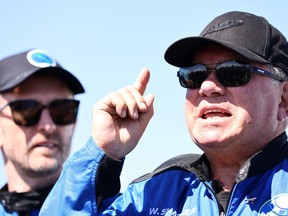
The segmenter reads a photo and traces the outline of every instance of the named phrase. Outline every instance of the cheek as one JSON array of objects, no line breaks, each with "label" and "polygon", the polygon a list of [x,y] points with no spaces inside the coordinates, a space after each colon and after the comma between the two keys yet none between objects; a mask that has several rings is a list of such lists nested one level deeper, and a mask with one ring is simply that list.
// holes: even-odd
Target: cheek
[{"label": "cheek", "polygon": [[75,125],[69,125],[71,126],[66,126],[60,129],[61,139],[64,146],[65,144],[65,146],[70,148],[71,144],[72,137],[75,127]]},{"label": "cheek", "polygon": [[238,103],[240,108],[241,107],[240,111],[241,110],[247,114],[252,120],[254,124],[252,125],[258,126],[265,125],[274,124],[277,119],[278,105],[279,103],[278,98],[275,97],[275,92],[273,93],[267,91],[267,89],[261,89],[259,86],[258,90],[256,89],[250,91],[245,94],[242,94],[242,96],[238,98]]},{"label": "cheek", "polygon": [[189,129],[193,128],[193,126],[195,122],[195,120],[197,116],[197,106],[195,106],[196,104],[192,97],[187,97],[187,94],[186,97],[184,105],[185,109],[185,113],[186,123]]},{"label": "cheek", "polygon": [[1,141],[2,149],[7,158],[14,158],[17,160],[18,160],[27,154],[28,149],[26,139],[26,135],[23,131],[19,130],[13,130],[12,127],[7,130],[6,131],[7,127],[5,129],[1,131]]},{"label": "cheek", "polygon": [[71,150],[72,137],[74,130],[74,126],[72,127],[73,126],[68,126],[64,131],[63,129],[61,136],[62,136],[61,139],[64,157],[66,158],[68,157]]},{"label": "cheek", "polygon": [[185,100],[185,108],[189,109],[190,111],[193,110],[194,110],[194,108],[198,106],[197,103],[197,99],[199,104],[199,90],[193,90],[187,89]]},{"label": "cheek", "polygon": [[0,137],[2,145],[9,146],[11,147],[12,143],[19,143],[19,140],[24,140],[24,139],[26,136],[23,130],[19,127],[10,121],[4,121],[6,122],[1,122],[0,133]]}]

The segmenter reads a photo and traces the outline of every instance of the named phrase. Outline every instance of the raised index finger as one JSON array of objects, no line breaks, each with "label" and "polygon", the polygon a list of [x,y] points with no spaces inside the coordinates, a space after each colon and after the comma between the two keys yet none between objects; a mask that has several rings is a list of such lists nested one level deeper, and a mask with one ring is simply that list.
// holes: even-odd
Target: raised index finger
[{"label": "raised index finger", "polygon": [[150,72],[148,68],[144,68],[140,73],[137,78],[133,86],[138,90],[141,95],[143,95],[145,91],[149,81],[150,77]]}]

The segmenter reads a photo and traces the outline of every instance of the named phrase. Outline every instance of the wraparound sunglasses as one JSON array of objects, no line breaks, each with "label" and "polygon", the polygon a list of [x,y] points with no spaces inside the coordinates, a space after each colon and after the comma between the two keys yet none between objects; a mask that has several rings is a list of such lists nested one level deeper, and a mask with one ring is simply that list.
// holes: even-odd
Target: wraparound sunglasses
[{"label": "wraparound sunglasses", "polygon": [[5,107],[10,106],[12,114],[13,119],[16,124],[22,126],[32,126],[37,124],[40,120],[41,114],[44,109],[48,109],[51,118],[56,125],[66,125],[71,124],[76,122],[79,104],[80,103],[78,100],[70,99],[58,99],[51,101],[48,105],[44,105],[37,101],[32,99],[26,99],[24,100],[20,100],[12,101],[8,103],[0,108],[0,113]]},{"label": "wraparound sunglasses", "polygon": [[211,69],[215,69],[216,73],[216,77],[221,84],[226,87],[233,87],[242,86],[246,84],[250,81],[251,75],[253,73],[261,74],[262,75],[267,76],[280,81],[285,81],[281,78],[268,71],[264,70],[260,68],[254,67],[249,64],[236,61],[228,61],[217,64],[214,68],[212,68],[202,64],[195,64],[189,67],[181,67],[177,74],[179,78],[180,85],[185,88],[193,89],[197,89],[201,87],[202,83],[206,80],[211,72]]}]

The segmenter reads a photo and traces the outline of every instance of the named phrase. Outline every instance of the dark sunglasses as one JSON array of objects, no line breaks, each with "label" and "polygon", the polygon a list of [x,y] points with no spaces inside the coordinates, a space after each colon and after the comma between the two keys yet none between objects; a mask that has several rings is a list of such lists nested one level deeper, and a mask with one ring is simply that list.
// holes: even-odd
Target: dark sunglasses
[{"label": "dark sunglasses", "polygon": [[272,73],[268,71],[252,66],[248,64],[235,61],[229,61],[217,64],[214,68],[207,67],[206,65],[200,64],[195,64],[189,67],[181,67],[177,74],[179,78],[180,85],[185,88],[194,89],[200,88],[202,84],[208,77],[212,69],[215,69],[217,78],[220,83],[225,87],[233,87],[242,86],[246,84],[250,81],[251,75],[253,73],[261,74],[262,75],[267,76],[280,81],[284,81],[282,78],[278,77]]},{"label": "dark sunglasses", "polygon": [[39,122],[41,115],[42,111],[47,108],[50,114],[51,118],[56,125],[66,125],[71,124],[76,122],[79,104],[80,103],[78,100],[70,99],[58,99],[51,101],[48,105],[44,105],[35,100],[31,99],[12,101],[0,108],[1,112],[6,106],[10,106],[12,112],[12,116],[14,121],[17,125],[24,126],[31,126],[35,125]]}]

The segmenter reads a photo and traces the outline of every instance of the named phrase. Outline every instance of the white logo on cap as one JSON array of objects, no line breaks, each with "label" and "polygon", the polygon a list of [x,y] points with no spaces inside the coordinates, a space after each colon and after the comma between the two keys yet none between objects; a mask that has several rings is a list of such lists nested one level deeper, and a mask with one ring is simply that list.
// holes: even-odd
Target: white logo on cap
[{"label": "white logo on cap", "polygon": [[30,51],[27,53],[27,59],[29,63],[37,67],[45,68],[46,67],[55,67],[57,63],[56,62],[53,58],[47,55],[43,50],[39,49],[35,49]]}]

